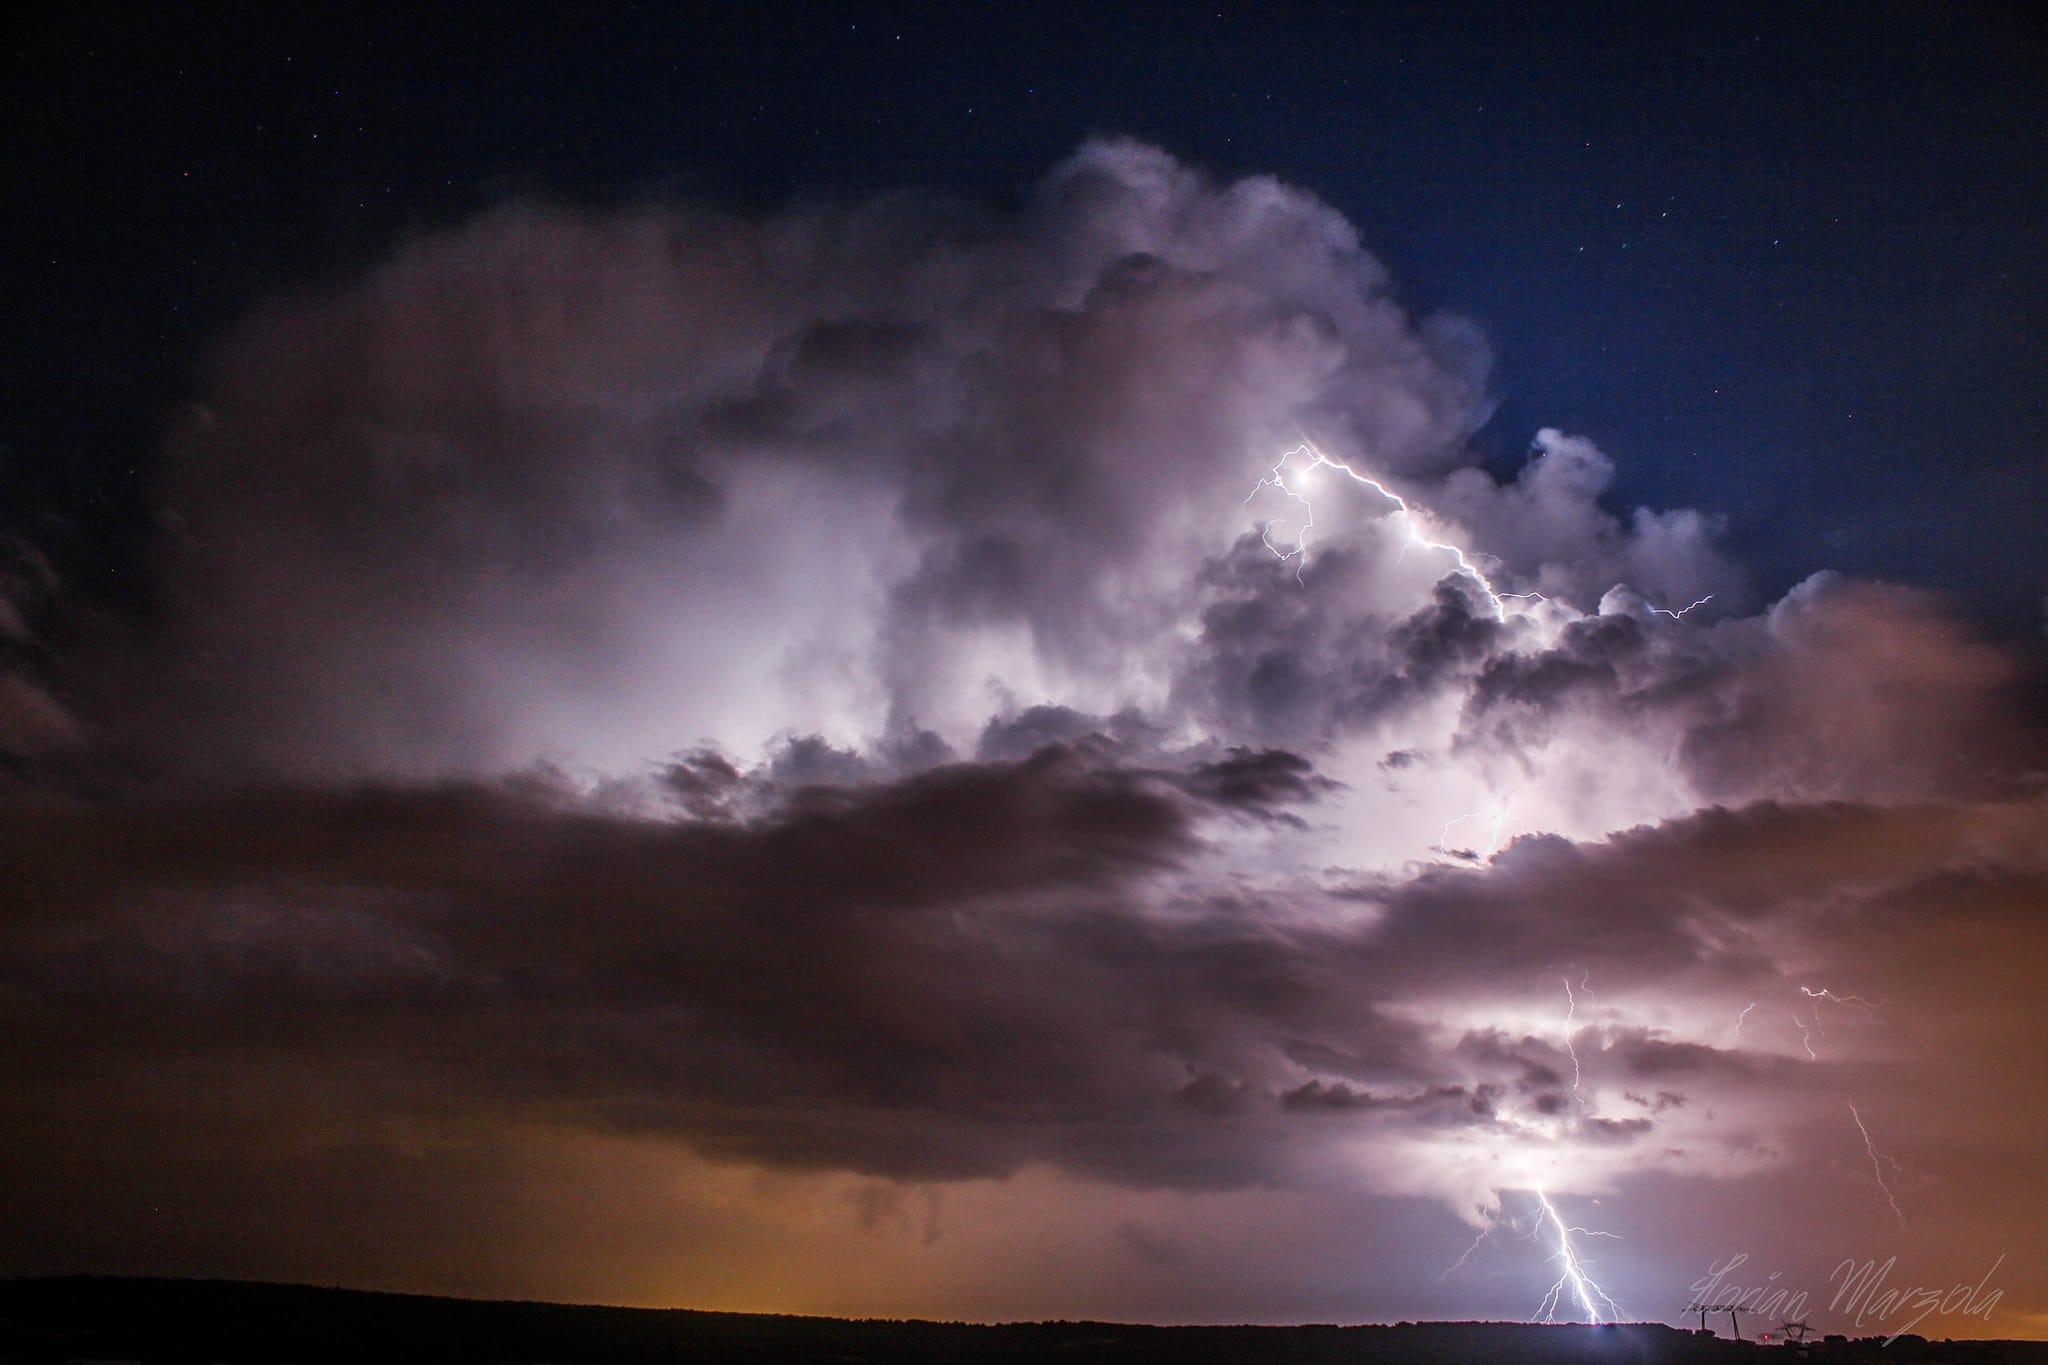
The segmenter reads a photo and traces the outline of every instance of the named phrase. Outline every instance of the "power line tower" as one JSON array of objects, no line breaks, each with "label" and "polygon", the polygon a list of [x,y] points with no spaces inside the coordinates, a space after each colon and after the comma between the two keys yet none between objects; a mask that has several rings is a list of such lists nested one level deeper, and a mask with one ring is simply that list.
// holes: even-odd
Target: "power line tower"
[{"label": "power line tower", "polygon": [[1738,1313],[1745,1307],[1739,1303],[1716,1304],[1703,1302],[1695,1302],[1687,1307],[1686,1312],[1696,1312],[1700,1315],[1701,1331],[1707,1331],[1706,1318],[1709,1313],[1727,1312],[1730,1316],[1731,1332],[1735,1340],[1743,1340],[1740,1333]]}]

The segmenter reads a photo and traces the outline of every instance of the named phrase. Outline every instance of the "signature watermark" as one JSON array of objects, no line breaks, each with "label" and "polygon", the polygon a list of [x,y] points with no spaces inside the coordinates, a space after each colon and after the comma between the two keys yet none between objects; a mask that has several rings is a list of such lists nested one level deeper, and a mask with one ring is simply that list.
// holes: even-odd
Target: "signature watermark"
[{"label": "signature watermark", "polygon": [[[1848,1322],[1855,1330],[1887,1331],[1886,1345],[1912,1330],[1929,1317],[1974,1317],[1988,1323],[2003,1294],[2002,1288],[1988,1287],[2006,1257],[2001,1252],[1974,1284],[1960,1281],[1944,1287],[1895,1282],[1897,1256],[1880,1261],[1848,1258],[1838,1263],[1827,1279],[1833,1291],[1824,1311]],[[1748,1267],[1749,1254],[1738,1253],[1710,1265],[1707,1274],[1691,1284],[1693,1310],[1745,1314],[1773,1322],[1802,1321],[1816,1302],[1809,1292],[1781,1283],[1782,1271],[1769,1271],[1757,1283],[1743,1284],[1762,1273]]]}]

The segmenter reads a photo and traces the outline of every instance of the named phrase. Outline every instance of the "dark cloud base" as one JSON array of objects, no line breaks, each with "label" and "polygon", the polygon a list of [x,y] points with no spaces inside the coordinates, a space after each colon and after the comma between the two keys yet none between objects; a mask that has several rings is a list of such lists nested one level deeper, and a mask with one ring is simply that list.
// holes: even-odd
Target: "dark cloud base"
[{"label": "dark cloud base", "polygon": [[[1122,1182],[1219,1187],[1287,1179],[1293,1133],[1348,1115],[1367,1129],[1472,1127],[1518,1142],[1520,1110],[1571,1118],[1565,1033],[1437,1026],[1416,1008],[1506,983],[1509,995],[1536,995],[1560,971],[1644,990],[1707,994],[1724,977],[1752,988],[1846,924],[1903,955],[1934,939],[2032,931],[2027,908],[2048,885],[2038,804],[1929,808],[1759,806],[1698,816],[1596,845],[1527,840],[1482,869],[1360,881],[1325,895],[1226,894],[1191,877],[1252,759],[1204,767],[1182,784],[1050,748],[1018,763],[946,767],[880,787],[797,789],[777,811],[745,824],[606,816],[543,784],[339,790],[289,789],[116,804],[15,807],[0,836],[7,871],[5,983],[17,1143],[56,1140],[65,1112],[46,1098],[137,1081],[120,1104],[253,1113],[317,1075],[343,1122],[482,1109],[667,1136],[733,1159],[939,1180],[1006,1173],[1035,1160]],[[1608,1022],[1580,1057],[1669,1109],[1694,1085],[1775,1090],[1814,1074],[1803,1060]],[[1653,1142],[1654,1115],[1567,1122],[1557,1141]],[[147,1080],[214,1066],[221,1088],[183,1095]],[[1266,761],[1300,789],[1304,764]]]}]

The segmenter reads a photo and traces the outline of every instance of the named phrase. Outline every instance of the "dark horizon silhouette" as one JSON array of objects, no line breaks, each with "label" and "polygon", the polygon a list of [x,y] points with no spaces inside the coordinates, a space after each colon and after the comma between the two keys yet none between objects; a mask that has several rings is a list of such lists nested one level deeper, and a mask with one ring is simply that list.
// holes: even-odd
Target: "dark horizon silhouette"
[{"label": "dark horizon silhouette", "polygon": [[307,1286],[147,1277],[63,1276],[0,1281],[0,1360],[28,1365],[72,1359],[132,1358],[169,1365],[351,1361],[568,1362],[608,1365],[684,1360],[701,1364],[843,1360],[907,1362],[969,1361],[1008,1365],[1037,1361],[1294,1365],[1435,1365],[1466,1361],[1569,1365],[1621,1362],[1698,1365],[1800,1358],[1846,1365],[1862,1362],[1961,1362],[1965,1365],[2043,1365],[2048,1343],[1996,1341],[1934,1342],[1919,1336],[1815,1336],[1801,1347],[1728,1338],[1662,1323],[1568,1324],[1450,1322],[1344,1325],[1181,1326],[1082,1321],[981,1324],[840,1318],[465,1299]]}]

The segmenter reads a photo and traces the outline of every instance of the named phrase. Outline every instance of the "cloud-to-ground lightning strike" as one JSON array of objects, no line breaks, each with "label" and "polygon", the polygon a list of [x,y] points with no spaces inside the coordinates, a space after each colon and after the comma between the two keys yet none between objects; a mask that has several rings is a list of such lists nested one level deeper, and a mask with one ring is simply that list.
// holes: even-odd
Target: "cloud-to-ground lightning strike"
[{"label": "cloud-to-ground lightning strike", "polygon": [[[1244,500],[1246,505],[1268,486],[1301,505],[1303,522],[1290,547],[1275,543],[1271,532],[1280,519],[1267,519],[1260,527],[1261,542],[1282,563],[1294,561],[1297,581],[1302,579],[1309,540],[1315,525],[1314,506],[1301,483],[1319,467],[1328,467],[1369,488],[1394,505],[1409,544],[1449,555],[1457,573],[1470,580],[1485,596],[1497,621],[1507,621],[1509,601],[1540,602],[1549,600],[1537,592],[1502,593],[1459,545],[1429,538],[1420,529],[1418,510],[1383,482],[1325,454],[1306,439],[1282,454],[1266,476],[1259,479]],[[1573,1234],[1612,1236],[1565,1224],[1541,1188],[1535,1191],[1543,1216],[1555,1231],[1562,1272],[1538,1308],[1544,1322],[1552,1321],[1567,1292],[1578,1302],[1589,1322],[1597,1323],[1624,1315],[1620,1305],[1588,1276],[1572,1240]],[[1577,1000],[1568,976],[1562,979],[1568,1002],[1563,1041],[1573,1064],[1573,1092],[1581,1109],[1585,1108],[1582,1067],[1573,1038]],[[1713,600],[1711,593],[1675,610],[1649,605],[1650,612],[1678,621]],[[1469,1261],[1493,1230],[1483,1230],[1438,1278],[1446,1277]],[[1475,811],[1446,821],[1439,836],[1438,851],[1450,855],[1449,833],[1456,825],[1479,816]],[[1505,809],[1493,812],[1491,846],[1497,848]],[[1737,1037],[1744,1019],[1755,1006],[1752,1002],[1737,1019]],[[1290,476],[1289,466],[1299,457],[1306,463]]]},{"label": "cloud-to-ground lightning strike", "polygon": [[[1313,505],[1297,483],[1319,467],[1330,467],[1373,490],[1395,505],[1410,544],[1451,555],[1458,573],[1472,580],[1486,596],[1497,620],[1506,621],[1506,600],[1544,600],[1540,593],[1501,593],[1458,545],[1428,539],[1418,528],[1417,512],[1405,499],[1378,480],[1326,455],[1306,441],[1283,453],[1268,475],[1259,480],[1245,500],[1247,506],[1260,490],[1270,486],[1302,505],[1305,519],[1291,549],[1284,549],[1272,541],[1270,533],[1278,518],[1263,523],[1260,538],[1281,562],[1295,561],[1298,580],[1305,560],[1309,535],[1315,526]],[[1287,466],[1299,455],[1308,460],[1292,484],[1288,480]]]},{"label": "cloud-to-ground lightning strike", "polygon": [[1542,1188],[1534,1191],[1544,1216],[1556,1232],[1558,1247],[1555,1257],[1563,1266],[1561,1276],[1548,1292],[1538,1310],[1544,1322],[1554,1322],[1557,1309],[1568,1289],[1581,1306],[1588,1322],[1595,1324],[1624,1317],[1624,1309],[1588,1275],[1572,1241],[1572,1234],[1619,1238],[1617,1234],[1592,1231],[1581,1227],[1565,1225]]},{"label": "cloud-to-ground lightning strike", "polygon": [[1875,1178],[1901,1228],[1905,1228],[1906,1220],[1884,1173],[1884,1164],[1889,1164],[1896,1173],[1904,1171],[1895,1160],[1879,1152],[1855,1104],[1850,1102],[1848,1106],[1860,1133],[1871,1161]]}]

